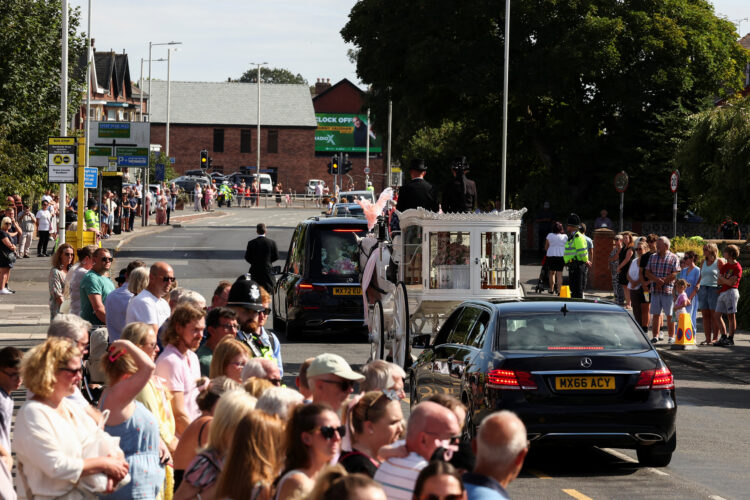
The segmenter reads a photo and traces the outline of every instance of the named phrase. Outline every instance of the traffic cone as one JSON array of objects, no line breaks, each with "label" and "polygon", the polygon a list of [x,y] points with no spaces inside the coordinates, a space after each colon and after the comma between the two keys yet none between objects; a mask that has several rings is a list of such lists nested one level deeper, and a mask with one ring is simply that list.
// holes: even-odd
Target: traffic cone
[{"label": "traffic cone", "polygon": [[569,286],[561,286],[560,289],[559,297],[562,298],[571,298],[571,295]]},{"label": "traffic cone", "polygon": [[697,349],[695,342],[695,333],[690,314],[683,313],[679,315],[675,342],[670,348],[674,350],[690,350]]}]

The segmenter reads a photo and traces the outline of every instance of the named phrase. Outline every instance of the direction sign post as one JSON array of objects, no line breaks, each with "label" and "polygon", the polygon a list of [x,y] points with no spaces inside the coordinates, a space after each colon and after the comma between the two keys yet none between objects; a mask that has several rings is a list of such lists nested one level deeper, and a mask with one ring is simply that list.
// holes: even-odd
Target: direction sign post
[{"label": "direction sign post", "polygon": [[614,181],[616,191],[620,193],[620,210],[619,227],[621,233],[624,229],[624,194],[628,186],[629,178],[625,171],[621,171],[620,173],[616,174]]},{"label": "direction sign post", "polygon": [[48,137],[48,183],[74,183],[76,180],[75,164],[76,164],[76,137]]},{"label": "direction sign post", "polygon": [[675,169],[672,173],[670,177],[670,189],[674,195],[673,206],[673,238],[676,237],[677,229],[677,194],[679,179],[679,171]]}]

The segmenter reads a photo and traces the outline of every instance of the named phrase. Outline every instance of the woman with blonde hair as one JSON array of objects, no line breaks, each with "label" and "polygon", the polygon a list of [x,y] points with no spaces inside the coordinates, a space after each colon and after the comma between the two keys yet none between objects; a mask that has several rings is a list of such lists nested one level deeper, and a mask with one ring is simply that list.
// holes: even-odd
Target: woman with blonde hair
[{"label": "woman with blonde hair", "polygon": [[78,498],[96,498],[76,487],[81,478],[92,474],[103,473],[107,476],[109,491],[128,474],[128,464],[121,455],[84,458],[84,449],[101,437],[97,424],[80,405],[71,402],[67,397],[74,394],[82,379],[81,351],[69,340],[57,337],[51,337],[28,352],[22,362],[22,375],[25,386],[35,395],[19,409],[15,422],[13,450],[16,454],[18,471],[17,481],[19,491],[26,498],[43,498],[68,497],[78,494]]},{"label": "woman with blonde hair", "polygon": [[8,217],[3,217],[0,223],[0,294],[4,295],[15,293],[7,288],[10,272],[14,265],[16,258],[16,246],[13,242],[9,233],[12,231],[12,220]]},{"label": "woman with blonde hair", "polygon": [[166,464],[172,460],[166,445],[159,438],[159,426],[156,416],[135,399],[151,378],[154,370],[154,362],[148,354],[128,340],[118,339],[109,346],[109,354],[102,357],[101,366],[107,378],[107,386],[102,393],[100,401],[100,410],[110,412],[105,429],[111,435],[120,437],[120,445],[128,462],[132,481],[104,499],[155,498],[164,485]]},{"label": "woman with blonde hair", "polygon": [[136,268],[131,271],[128,280],[128,289],[135,297],[148,287],[149,281],[149,276],[150,272],[148,267],[142,266]]},{"label": "woman with blonde hair", "polygon": [[221,376],[227,376],[238,383],[242,383],[241,373],[251,356],[249,348],[243,343],[231,337],[226,337],[220,341],[213,353],[209,373],[210,378]]},{"label": "woman with blonde hair", "polygon": [[700,307],[702,318],[702,322],[706,339],[699,345],[706,346],[710,346],[719,339],[719,326],[716,318],[721,316],[716,313],[716,309],[719,292],[718,278],[720,268],[725,264],[725,260],[719,257],[719,251],[716,243],[706,243],[703,248],[704,261],[701,265],[698,295],[698,307]]},{"label": "woman with blonde hair", "polygon": [[245,390],[250,394],[258,399],[262,397],[265,392],[269,389],[276,387],[273,383],[266,379],[257,377],[250,377],[244,381],[242,385]]},{"label": "woman with blonde hair", "polygon": [[173,455],[175,480],[174,488],[176,489],[180,486],[185,470],[200,450],[207,446],[210,427],[218,402],[225,393],[240,388],[238,384],[229,378],[223,376],[209,380],[204,386],[196,399],[202,415],[190,424],[181,436],[176,450]]},{"label": "woman with blonde hair", "polygon": [[240,390],[233,390],[223,395],[217,405],[209,432],[208,446],[195,457],[186,470],[183,481],[175,493],[175,500],[185,500],[197,497],[203,500],[210,500],[219,498],[216,494],[217,479],[222,470],[225,457],[234,438],[234,431],[241,419],[254,409],[257,400],[244,391]]},{"label": "woman with blonde hair", "polygon": [[[166,381],[156,375],[152,375],[145,387],[137,394],[135,399],[142,404],[157,418],[160,438],[170,453],[174,456],[179,441],[175,434],[175,422],[170,403],[169,396],[166,386]],[[127,324],[120,337],[131,342],[142,350],[152,361],[156,359],[159,349],[157,344],[156,335],[150,325],[139,322]],[[171,500],[174,488],[174,476],[172,467],[167,467],[164,485],[158,498],[166,500]]]},{"label": "woman with blonde hair", "polygon": [[283,434],[283,424],[279,418],[258,410],[247,413],[238,423],[227,457],[224,467],[219,477],[217,487],[217,498],[247,498],[254,500],[270,500],[272,496],[272,484],[279,471],[284,454],[281,445]]},{"label": "woman with blonde hair", "polygon": [[68,270],[72,267],[75,257],[73,247],[67,243],[63,243],[58,248],[51,258],[52,267],[50,271],[48,283],[49,285],[50,299],[49,303],[50,309],[50,322],[58,314],[61,305],[64,299],[64,285]]}]

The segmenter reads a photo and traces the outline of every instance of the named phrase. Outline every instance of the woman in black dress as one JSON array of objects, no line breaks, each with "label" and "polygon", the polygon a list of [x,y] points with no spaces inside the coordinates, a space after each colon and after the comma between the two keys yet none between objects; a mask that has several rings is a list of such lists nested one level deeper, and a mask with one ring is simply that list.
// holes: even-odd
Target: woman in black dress
[{"label": "woman in black dress", "polygon": [[622,232],[622,247],[619,254],[619,264],[617,269],[618,275],[618,281],[620,285],[622,285],[625,302],[624,308],[631,308],[631,303],[630,292],[627,286],[628,283],[627,274],[630,264],[635,255],[635,252],[633,244],[633,234],[628,232]]}]

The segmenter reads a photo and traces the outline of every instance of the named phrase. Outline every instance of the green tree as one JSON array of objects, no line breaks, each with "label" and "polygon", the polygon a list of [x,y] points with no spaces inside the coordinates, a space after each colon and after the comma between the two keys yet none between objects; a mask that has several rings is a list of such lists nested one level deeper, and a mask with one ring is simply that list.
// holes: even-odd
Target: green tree
[{"label": "green tree", "polygon": [[679,167],[681,176],[680,190],[688,193],[695,209],[702,215],[713,222],[719,222],[724,215],[730,215],[736,220],[744,222],[750,221],[750,206],[747,202],[747,194],[750,190],[750,97],[729,100],[723,105],[696,115],[691,119],[692,129],[688,138],[680,146],[674,163]]},{"label": "green tree", "polygon": [[[303,84],[308,85],[308,82],[299,73],[295,75],[291,71],[281,68],[273,68],[261,67],[261,79],[263,83],[278,84]],[[244,82],[253,83],[257,82],[257,77],[258,73],[257,68],[251,68],[244,73],[239,79],[240,82]]]},{"label": "green tree", "polygon": [[[510,204],[537,207],[547,198],[562,212],[574,209],[585,216],[617,202],[612,180],[617,171],[626,170],[631,178],[629,191],[638,197],[630,213],[641,218],[664,217],[669,213],[670,196],[666,184],[677,144],[687,132],[688,116],[711,106],[714,97],[740,87],[748,53],[737,44],[733,24],[715,16],[708,1],[581,0],[577,1],[529,0],[512,4],[511,18],[507,195]],[[361,0],[354,5],[341,35],[356,48],[358,77],[372,88],[369,104],[382,129],[389,98],[394,103],[393,142],[396,156],[409,150],[410,140],[419,129],[440,127],[445,121],[462,124],[463,152],[469,158],[482,200],[498,195],[501,157],[504,3],[498,0],[411,2],[392,0]]]},{"label": "green tree", "polygon": [[[47,137],[59,135],[60,96],[61,20],[61,2],[57,0],[4,0],[0,5],[0,54],[0,151],[0,191],[4,195],[14,191],[23,194],[38,193],[46,187],[46,151]],[[75,63],[85,51],[84,39],[77,34],[80,17],[79,9],[72,9],[69,20],[69,117],[73,116],[82,99],[83,82],[76,80]]]}]

